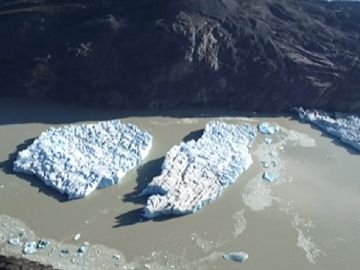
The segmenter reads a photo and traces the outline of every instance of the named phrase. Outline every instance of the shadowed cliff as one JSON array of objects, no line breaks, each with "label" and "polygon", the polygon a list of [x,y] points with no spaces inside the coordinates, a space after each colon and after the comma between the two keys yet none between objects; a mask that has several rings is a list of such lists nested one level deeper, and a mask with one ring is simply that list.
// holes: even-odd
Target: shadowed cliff
[{"label": "shadowed cliff", "polygon": [[360,112],[360,61],[360,3],[303,0],[153,0],[40,0],[0,1],[0,34],[2,42],[0,49],[0,96],[12,96],[39,99],[52,99],[98,106],[113,106],[124,109],[147,108],[163,109],[197,107],[201,106],[208,107],[233,108],[243,111],[284,112],[295,106],[303,106],[332,110]]},{"label": "shadowed cliff", "polygon": [[39,263],[28,260],[23,258],[7,257],[0,255],[0,269],[3,270],[53,270],[55,269],[48,265],[43,265]]}]

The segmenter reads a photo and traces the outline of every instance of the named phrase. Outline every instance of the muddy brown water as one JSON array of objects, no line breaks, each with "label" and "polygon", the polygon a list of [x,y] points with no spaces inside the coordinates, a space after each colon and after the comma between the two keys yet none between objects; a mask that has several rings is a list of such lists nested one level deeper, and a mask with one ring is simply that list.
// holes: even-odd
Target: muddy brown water
[{"label": "muddy brown water", "polygon": [[[306,124],[299,123],[288,116],[262,116],[242,117],[233,112],[209,111],[181,111],[157,114],[146,112],[127,112],[80,108],[50,104],[20,101],[12,99],[0,99],[0,213],[21,220],[39,235],[69,244],[73,243],[73,235],[81,232],[81,240],[104,245],[121,251],[129,262],[147,258],[177,269],[359,269],[360,231],[360,177],[358,171],[360,156],[354,151],[339,144],[332,138]],[[243,195],[247,192],[250,181],[257,181],[262,171],[260,163],[262,156],[253,154],[254,164],[217,200],[193,215],[147,221],[142,219],[141,214],[145,199],[135,196],[155,175],[160,173],[161,162],[167,150],[181,141],[198,137],[208,121],[218,119],[231,123],[249,122],[255,125],[262,121],[276,122],[282,127],[305,134],[315,140],[316,146],[306,147],[289,142],[285,144],[285,150],[279,152],[281,162],[284,168],[278,182],[263,187],[268,191],[256,197],[261,201],[266,197],[272,202],[265,209],[257,211],[243,201]],[[104,120],[117,119],[135,124],[149,131],[154,137],[153,147],[149,155],[139,167],[129,172],[119,185],[96,191],[87,198],[70,201],[48,187],[35,177],[12,173],[12,163],[18,151],[30,144],[32,140],[49,127],[73,123]],[[249,254],[249,259],[242,264],[226,261],[220,257],[226,252],[243,251]],[[261,135],[259,135],[252,151],[264,146]]]}]

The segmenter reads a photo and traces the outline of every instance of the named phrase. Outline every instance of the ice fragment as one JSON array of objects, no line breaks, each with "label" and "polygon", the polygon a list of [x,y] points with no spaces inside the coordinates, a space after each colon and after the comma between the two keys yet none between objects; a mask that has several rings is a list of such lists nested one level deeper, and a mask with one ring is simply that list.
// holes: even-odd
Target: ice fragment
[{"label": "ice fragment", "polygon": [[226,260],[237,262],[241,263],[248,259],[248,254],[244,252],[238,252],[234,253],[231,253],[223,255],[223,258]]},{"label": "ice fragment", "polygon": [[279,131],[280,129],[281,128],[277,125],[273,125],[267,122],[263,122],[258,125],[258,131],[262,134],[268,135],[272,135]]},{"label": "ice fragment", "polygon": [[29,242],[26,242],[23,249],[23,253],[27,255],[29,254],[33,254],[33,253],[37,252],[37,242],[33,241]]}]

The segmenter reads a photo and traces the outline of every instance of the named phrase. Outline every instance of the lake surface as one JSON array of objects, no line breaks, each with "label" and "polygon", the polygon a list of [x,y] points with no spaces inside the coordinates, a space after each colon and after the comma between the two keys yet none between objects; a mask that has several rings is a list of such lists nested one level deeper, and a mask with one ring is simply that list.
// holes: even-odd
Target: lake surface
[{"label": "lake surface", "polygon": [[[165,113],[133,112],[124,113],[120,111],[79,108],[39,102],[28,102],[9,99],[0,99],[0,213],[22,221],[38,235],[65,244],[74,244],[73,235],[81,232],[81,240],[115,249],[125,256],[127,262],[138,262],[136,269],[156,269],[155,263],[169,269],[310,269],[358,269],[360,262],[360,177],[358,171],[360,156],[309,125],[300,123],[289,116],[244,116],[235,112],[213,111],[174,111]],[[90,121],[117,119],[134,124],[149,131],[154,139],[152,150],[140,166],[128,173],[119,185],[96,191],[88,197],[80,200],[69,201],[45,185],[35,177],[12,173],[12,164],[18,151],[26,147],[48,127]],[[184,140],[197,139],[207,122],[214,119],[222,120],[229,123],[250,123],[254,125],[264,121],[276,122],[285,131],[274,137],[274,142],[268,145],[263,142],[264,136],[258,135],[252,149],[254,163],[218,200],[192,215],[148,221],[142,219],[141,214],[146,198],[137,197],[138,192],[155,176],[159,174],[163,157],[172,146]],[[263,169],[260,162],[267,158],[271,149],[277,152],[279,179],[271,184],[261,180]],[[249,254],[249,259],[242,264],[226,261],[221,257],[224,253],[243,251]]]}]

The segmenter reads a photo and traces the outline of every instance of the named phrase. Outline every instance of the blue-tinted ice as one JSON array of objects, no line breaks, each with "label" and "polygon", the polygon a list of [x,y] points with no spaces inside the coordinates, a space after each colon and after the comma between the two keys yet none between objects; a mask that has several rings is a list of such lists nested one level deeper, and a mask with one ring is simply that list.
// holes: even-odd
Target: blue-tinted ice
[{"label": "blue-tinted ice", "polygon": [[322,111],[314,110],[304,110],[303,108],[299,108],[298,111],[300,119],[313,124],[317,126],[324,131],[336,137],[345,143],[360,151],[360,117],[358,116],[339,113],[332,115]]},{"label": "blue-tinted ice", "polygon": [[131,124],[124,124],[117,120],[107,121],[92,124],[70,125],[57,128],[51,128],[43,133],[26,149],[18,153],[17,159],[14,163],[14,171],[37,175],[40,178],[48,185],[63,193],[67,194],[69,199],[81,198],[88,195],[96,189],[106,187],[118,183],[127,172],[139,164],[145,157],[148,153],[152,144],[152,138],[149,133]]},{"label": "blue-tinted ice", "polygon": [[162,166],[162,172],[160,176],[155,177],[143,191],[143,194],[147,194],[151,195],[148,199],[144,212],[144,216],[148,218],[153,218],[159,215],[174,214],[176,215],[192,213],[215,200],[222,192],[226,188],[231,184],[251,165],[252,161],[248,148],[251,144],[256,136],[256,132],[249,124],[235,125],[229,125],[222,122],[213,121],[208,123],[202,136],[198,141],[191,141],[172,147],[168,153]]}]

